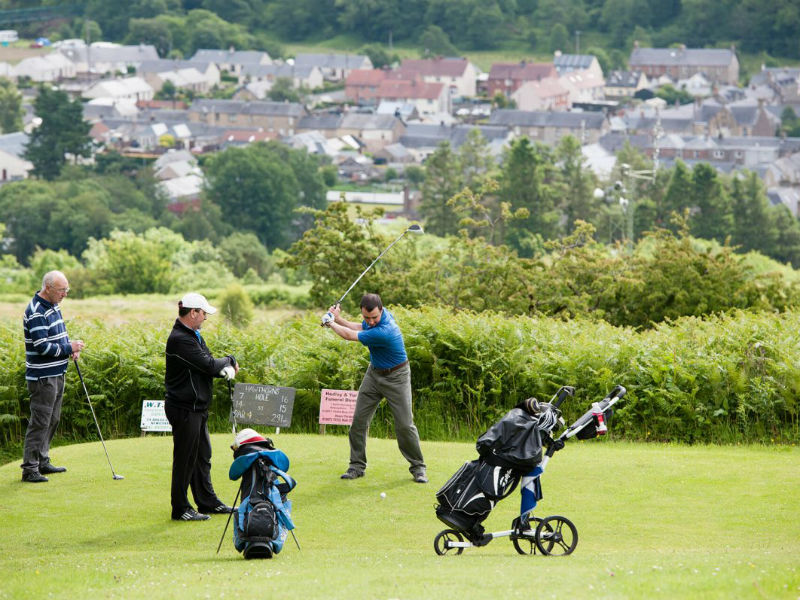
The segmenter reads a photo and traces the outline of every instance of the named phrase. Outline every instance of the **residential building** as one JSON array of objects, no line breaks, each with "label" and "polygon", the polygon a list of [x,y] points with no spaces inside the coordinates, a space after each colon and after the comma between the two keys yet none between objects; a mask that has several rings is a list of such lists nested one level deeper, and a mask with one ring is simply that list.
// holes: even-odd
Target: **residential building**
[{"label": "residential building", "polygon": [[689,78],[696,73],[703,73],[708,80],[714,83],[737,85],[739,77],[739,62],[734,48],[726,49],[707,49],[687,48],[683,45],[676,48],[645,48],[639,47],[638,43],[634,43],[634,48],[629,59],[629,67],[633,70],[643,71],[651,80],[667,74],[673,81]]},{"label": "residential building", "polygon": [[22,60],[9,70],[9,76],[17,80],[21,77],[26,77],[35,82],[55,82],[67,78],[73,78],[77,75],[75,65],[61,54],[56,51],[46,55],[27,58]]},{"label": "residential building", "polygon": [[291,81],[294,88],[304,88],[311,90],[321,87],[324,82],[323,72],[316,66],[298,66],[290,64],[280,64],[274,63],[269,65],[247,65],[243,67],[239,75],[239,83],[266,81],[273,83],[278,79],[287,79]]},{"label": "residential building", "polygon": [[320,69],[325,79],[331,81],[341,81],[345,80],[351,71],[359,69],[372,69],[373,65],[370,59],[364,55],[339,54],[333,53],[327,54],[305,53],[298,53],[294,59],[294,66],[299,67],[311,67],[315,66]]},{"label": "residential building", "polygon": [[488,124],[509,128],[517,136],[526,136],[532,140],[551,145],[557,144],[561,138],[570,135],[576,138],[583,144],[588,144],[597,142],[601,136],[609,131],[609,122],[602,113],[594,112],[566,112],[528,111],[505,109],[493,111]]},{"label": "residential building", "polygon": [[91,46],[75,47],[62,47],[57,50],[75,65],[75,69],[78,74],[94,74],[99,75],[119,73],[127,73],[129,68],[138,69],[143,62],[160,59],[154,46],[145,44],[124,46],[113,44],[106,44],[100,45],[92,44]]},{"label": "residential building", "polygon": [[518,109],[524,111],[564,111],[570,109],[570,90],[561,83],[562,78],[547,77],[540,80],[526,82],[511,94],[511,99],[515,102]]},{"label": "residential building", "polygon": [[91,99],[102,98],[109,98],[115,100],[129,100],[133,102],[153,100],[154,90],[145,80],[140,77],[129,77],[122,79],[115,79],[99,81],[93,85],[83,93],[83,97]]},{"label": "residential building", "polygon": [[156,91],[160,90],[166,80],[170,80],[176,87],[204,93],[219,85],[221,80],[219,68],[212,62],[160,59],[153,61],[145,61],[137,69],[136,74],[145,79]]},{"label": "residential building", "polygon": [[256,101],[251,102],[228,100],[198,99],[189,108],[188,114],[190,121],[203,123],[229,129],[238,128],[260,128],[264,131],[282,136],[293,135],[301,118],[308,114],[306,108],[300,103]]},{"label": "residential building", "polygon": [[604,93],[606,98],[613,99],[632,98],[637,91],[648,88],[649,82],[647,77],[642,71],[634,71],[617,70],[609,72],[605,82]]},{"label": "residential building", "polygon": [[230,74],[238,77],[246,66],[269,65],[273,62],[268,53],[260,51],[238,51],[233,49],[227,50],[205,49],[198,49],[191,58],[190,61],[210,62],[214,63],[220,71],[224,71]]},{"label": "residential building", "polygon": [[465,58],[444,58],[440,57],[432,59],[407,59],[403,60],[398,70],[402,78],[413,80],[419,78],[428,83],[441,83],[446,86],[451,97],[474,97],[476,93],[476,82],[478,74],[478,68]]},{"label": "residential building", "polygon": [[450,112],[450,97],[448,89],[443,83],[428,83],[418,80],[395,79],[385,78],[378,87],[376,98],[381,101],[390,101],[414,104],[421,115],[426,115]]},{"label": "residential building", "polygon": [[378,90],[381,84],[387,77],[387,71],[379,69],[354,69],[348,74],[345,80],[345,95],[348,100],[358,104],[373,104],[377,102],[378,98]]},{"label": "residential building", "polygon": [[499,92],[510,98],[512,93],[525,83],[531,81],[537,81],[549,77],[558,78],[558,73],[552,63],[531,63],[523,61],[519,63],[496,63],[492,64],[486,83],[489,96],[492,97]]}]

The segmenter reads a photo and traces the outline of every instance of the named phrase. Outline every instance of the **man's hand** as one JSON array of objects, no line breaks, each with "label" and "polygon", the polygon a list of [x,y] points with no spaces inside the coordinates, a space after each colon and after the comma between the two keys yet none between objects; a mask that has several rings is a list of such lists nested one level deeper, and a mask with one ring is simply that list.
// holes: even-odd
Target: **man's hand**
[{"label": "man's hand", "polygon": [[85,346],[84,342],[81,340],[70,341],[70,343],[73,355],[78,354],[80,353]]},{"label": "man's hand", "polygon": [[323,315],[323,316],[321,320],[321,325],[329,327],[332,322],[335,322],[335,317],[330,311]]},{"label": "man's hand", "polygon": [[338,303],[328,308],[328,312],[333,315],[334,319],[340,316],[341,311],[341,307]]},{"label": "man's hand", "polygon": [[230,365],[225,367],[220,371],[220,375],[226,379],[226,380],[230,381],[234,379],[236,374],[235,368]]}]

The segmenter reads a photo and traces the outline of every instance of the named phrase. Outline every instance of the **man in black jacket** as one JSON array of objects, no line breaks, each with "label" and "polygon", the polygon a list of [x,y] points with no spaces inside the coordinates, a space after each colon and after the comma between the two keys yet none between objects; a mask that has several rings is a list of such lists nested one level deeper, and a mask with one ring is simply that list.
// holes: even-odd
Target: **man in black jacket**
[{"label": "man in black jacket", "polygon": [[[203,295],[189,292],[179,303],[179,315],[169,336],[166,346],[165,388],[166,392],[165,413],[172,427],[173,439],[173,457],[171,491],[172,520],[197,521],[210,519],[208,514],[230,513],[233,509],[220,500],[213,489],[210,476],[211,445],[207,423],[209,406],[212,396],[213,377],[232,379],[239,370],[234,356],[214,359],[200,334],[200,329],[207,316],[216,312]],[[191,488],[198,510],[189,505],[187,487]]]}]

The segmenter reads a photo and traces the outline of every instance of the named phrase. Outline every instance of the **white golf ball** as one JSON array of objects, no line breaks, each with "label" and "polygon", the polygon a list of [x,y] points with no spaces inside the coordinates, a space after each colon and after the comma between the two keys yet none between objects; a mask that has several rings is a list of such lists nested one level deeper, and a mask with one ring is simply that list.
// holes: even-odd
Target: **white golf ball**
[{"label": "white golf ball", "polygon": [[386,498],[386,493],[381,491],[380,496],[382,499]]}]

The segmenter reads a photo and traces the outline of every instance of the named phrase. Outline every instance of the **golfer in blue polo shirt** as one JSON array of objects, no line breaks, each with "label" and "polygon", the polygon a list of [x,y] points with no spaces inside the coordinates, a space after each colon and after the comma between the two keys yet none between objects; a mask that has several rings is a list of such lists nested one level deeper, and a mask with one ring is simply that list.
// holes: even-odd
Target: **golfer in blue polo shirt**
[{"label": "golfer in blue polo shirt", "polygon": [[347,471],[341,475],[341,479],[355,479],[363,476],[367,465],[366,454],[366,444],[368,429],[381,399],[385,397],[393,415],[398,446],[402,454],[410,464],[409,470],[416,483],[427,483],[426,468],[420,446],[418,431],[413,421],[410,368],[401,332],[393,316],[383,307],[380,295],[371,293],[363,295],[360,305],[363,319],[361,323],[347,321],[340,316],[341,305],[332,306],[322,319],[322,324],[329,327],[342,338],[349,341],[358,341],[368,348],[370,355],[370,364],[359,388],[353,420],[349,431],[350,461]]}]

